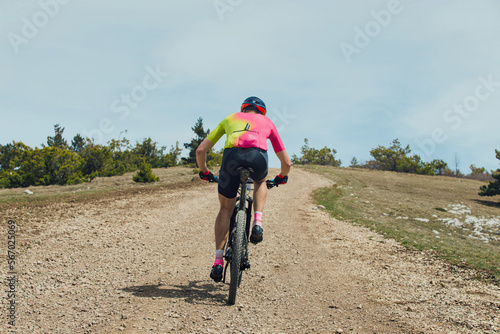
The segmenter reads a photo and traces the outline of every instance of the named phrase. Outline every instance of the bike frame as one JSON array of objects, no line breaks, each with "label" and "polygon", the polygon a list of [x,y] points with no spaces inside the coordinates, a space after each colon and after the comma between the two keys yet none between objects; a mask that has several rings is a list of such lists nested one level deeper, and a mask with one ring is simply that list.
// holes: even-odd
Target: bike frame
[{"label": "bike frame", "polygon": [[246,169],[242,169],[240,180],[239,196],[237,198],[234,210],[230,222],[229,235],[225,246],[224,257],[226,261],[226,265],[224,271],[223,282],[225,282],[227,268],[231,261],[232,256],[231,249],[233,237],[236,226],[236,216],[238,211],[243,210],[246,212],[245,240],[245,264],[244,269],[251,267],[248,261],[248,244],[252,214],[253,202],[253,198],[249,192],[248,185],[254,183],[249,177],[249,171]]},{"label": "bike frame", "polygon": [[[237,197],[235,207],[230,222],[229,235],[224,248],[224,257],[226,261],[226,265],[224,269],[223,282],[226,283],[226,275],[228,266],[230,266],[231,278],[228,304],[234,304],[236,299],[237,290],[241,283],[243,270],[250,268],[250,264],[248,254],[248,247],[252,214],[253,199],[248,185],[254,183],[249,177],[251,172],[254,171],[250,168],[239,168],[240,176],[240,180],[239,197]],[[267,180],[266,183],[267,189],[276,186],[272,180]]]}]

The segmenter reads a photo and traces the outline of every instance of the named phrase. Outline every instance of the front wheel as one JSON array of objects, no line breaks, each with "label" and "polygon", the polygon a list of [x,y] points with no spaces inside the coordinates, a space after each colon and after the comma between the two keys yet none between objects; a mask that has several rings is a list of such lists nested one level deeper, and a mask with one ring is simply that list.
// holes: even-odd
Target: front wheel
[{"label": "front wheel", "polygon": [[245,210],[241,210],[237,212],[235,220],[235,227],[233,231],[234,233],[232,243],[232,259],[230,265],[230,273],[231,275],[228,304],[233,305],[235,302],[237,289],[241,281],[241,277],[242,273],[241,268],[244,257],[245,247],[245,236],[246,214]]}]

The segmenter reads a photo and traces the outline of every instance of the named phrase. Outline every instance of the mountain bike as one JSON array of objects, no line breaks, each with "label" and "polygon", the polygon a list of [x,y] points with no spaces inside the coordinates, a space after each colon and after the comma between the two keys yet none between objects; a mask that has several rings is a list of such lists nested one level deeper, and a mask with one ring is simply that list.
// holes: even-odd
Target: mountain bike
[{"label": "mountain bike", "polygon": [[[236,204],[230,221],[229,236],[224,249],[224,258],[226,262],[223,277],[223,282],[226,283],[226,274],[228,266],[230,267],[230,283],[228,304],[233,305],[235,304],[237,290],[241,283],[243,271],[250,268],[248,246],[250,231],[253,203],[252,190],[253,192],[253,180],[249,178],[250,173],[254,171],[250,168],[244,168],[240,167],[238,170],[240,174],[240,186],[236,200]],[[272,180],[267,180],[266,183],[268,190],[276,185]]]}]

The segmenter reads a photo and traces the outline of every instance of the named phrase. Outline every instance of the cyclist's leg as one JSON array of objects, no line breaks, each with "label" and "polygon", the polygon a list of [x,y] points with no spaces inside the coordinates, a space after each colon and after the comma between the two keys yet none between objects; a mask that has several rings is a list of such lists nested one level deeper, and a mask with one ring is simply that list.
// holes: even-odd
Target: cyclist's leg
[{"label": "cyclist's leg", "polygon": [[263,212],[264,207],[267,196],[267,186],[265,182],[265,179],[262,180],[257,182],[255,180],[254,185],[254,211],[257,212]]},{"label": "cyclist's leg", "polygon": [[216,219],[215,226],[215,234],[216,250],[222,250],[225,244],[225,243],[229,229],[230,219],[232,215],[235,206],[236,198],[228,198],[220,194],[219,195],[220,209]]},{"label": "cyclist's leg", "polygon": [[222,254],[228,233],[231,216],[233,212],[236,199],[236,195],[238,190],[239,179],[232,170],[234,163],[234,159],[230,157],[233,155],[232,150],[225,149],[219,175],[218,189],[219,195],[220,209],[216,219],[214,228],[216,247],[215,258],[210,277],[214,279],[217,282],[222,279],[223,268],[223,259]]},{"label": "cyclist's leg", "polygon": [[236,169],[239,165],[239,160],[238,151],[235,149],[225,149],[223,155],[219,177],[218,188],[220,207],[219,213],[216,219],[215,228],[216,250],[222,250],[224,246],[229,228],[230,219],[232,215],[234,208],[239,185],[239,174]]},{"label": "cyclist's leg", "polygon": [[249,159],[251,163],[252,167],[254,171],[253,175],[251,175],[253,179],[259,181],[254,181],[254,212],[261,212],[263,211],[267,195],[267,187],[265,181],[265,179],[268,173],[268,159],[267,152],[257,149],[253,149],[249,154]]},{"label": "cyclist's leg", "polygon": [[249,240],[253,243],[257,243],[263,240],[262,219],[262,213],[265,203],[267,195],[267,188],[265,181],[268,171],[268,165],[267,152],[259,149],[250,149],[248,155],[248,159],[254,171],[251,176],[255,180],[260,180],[255,182],[254,183],[254,217],[251,235]]},{"label": "cyclist's leg", "polygon": [[255,244],[261,242],[263,239],[262,218],[262,214],[267,194],[267,186],[264,179],[258,182],[254,182],[254,217],[250,237],[250,241]]}]

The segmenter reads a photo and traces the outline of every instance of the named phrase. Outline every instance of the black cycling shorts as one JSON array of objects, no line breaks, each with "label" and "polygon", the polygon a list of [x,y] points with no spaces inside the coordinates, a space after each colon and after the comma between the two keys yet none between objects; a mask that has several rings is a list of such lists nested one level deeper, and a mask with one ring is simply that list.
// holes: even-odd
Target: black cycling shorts
[{"label": "black cycling shorts", "polygon": [[240,175],[237,169],[240,167],[252,168],[254,172],[249,175],[255,181],[261,181],[268,175],[268,158],[267,151],[257,148],[243,148],[235,147],[233,148],[226,148],[223,153],[223,157],[219,175],[218,188],[218,192],[222,195],[228,198],[235,198],[237,194],[240,182]]}]

